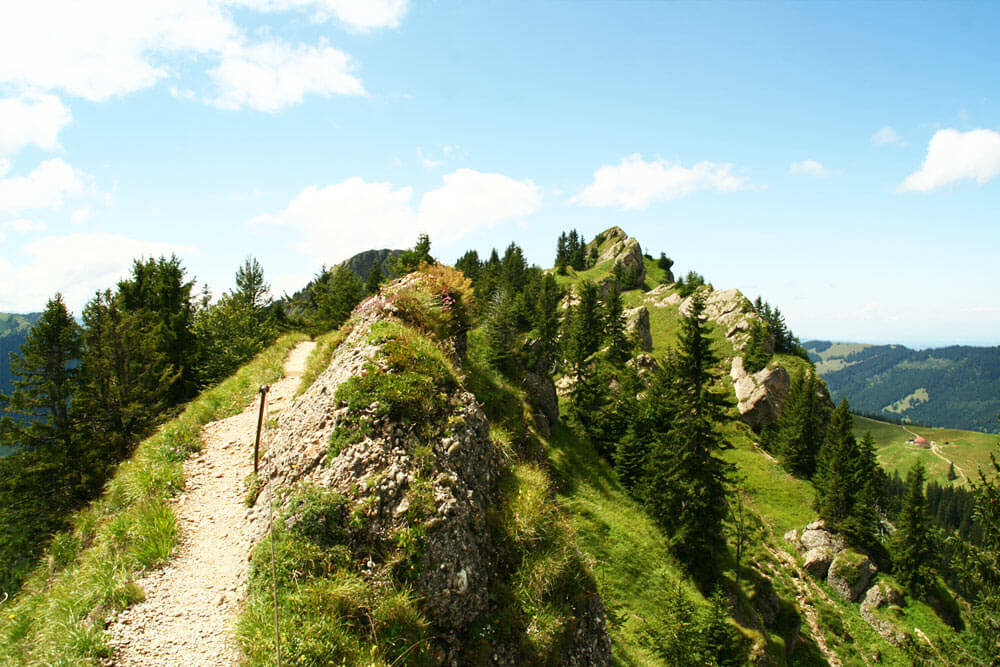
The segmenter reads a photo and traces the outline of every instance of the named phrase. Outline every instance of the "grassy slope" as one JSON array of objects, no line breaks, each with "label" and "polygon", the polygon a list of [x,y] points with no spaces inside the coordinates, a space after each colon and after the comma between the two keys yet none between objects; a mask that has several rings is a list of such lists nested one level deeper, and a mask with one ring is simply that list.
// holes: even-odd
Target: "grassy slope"
[{"label": "grassy slope", "polygon": [[[919,448],[906,444],[914,436],[901,426],[855,415],[854,422],[855,436],[860,437],[869,430],[876,442],[880,462],[890,473],[897,472],[904,477],[909,469],[919,460],[925,466],[929,480],[934,480],[943,485],[947,485],[948,464],[930,450]],[[937,443],[942,455],[951,460],[970,477],[977,478],[979,469],[990,470],[990,454],[998,451],[1000,436],[960,430],[907,426],[909,430]],[[955,483],[962,484],[960,477]]]},{"label": "grassy slope", "polygon": [[289,350],[305,336],[287,334],[224,382],[201,393],[179,416],[160,427],[153,435],[141,442],[132,458],[121,464],[101,497],[73,518],[73,529],[54,538],[46,560],[39,564],[16,598],[5,606],[0,621],[0,656],[5,664],[75,665],[96,663],[110,654],[103,631],[106,618],[142,598],[142,591],[133,583],[141,571],[164,562],[176,545],[177,523],[169,499],[184,487],[183,460],[201,447],[199,432],[202,425],[240,412],[252,398],[260,385],[281,377],[283,361]]},{"label": "grassy slope", "polygon": [[[696,604],[707,604],[667,550],[665,536],[619,484],[610,465],[589,446],[560,425],[548,442],[549,456],[559,478],[565,481],[559,490],[560,499],[572,513],[582,548],[595,559],[595,572],[608,615],[616,662],[623,665],[659,664],[655,656],[655,643],[669,637],[671,614],[664,606],[664,589],[680,586]],[[751,534],[747,557],[757,571],[767,573],[783,603],[777,629],[765,634],[744,626],[743,631],[774,664],[786,663],[787,625],[806,624],[796,603],[792,573],[775,558],[774,549],[794,554],[783,533],[800,528],[817,518],[812,508],[814,493],[811,483],[795,478],[755,447],[753,433],[738,421],[734,412],[725,434],[731,446],[722,457],[735,466],[735,474],[756,528]],[[861,665],[875,661],[890,665],[911,665],[915,658],[904,650],[889,645],[860,617],[859,606],[840,600],[824,582],[820,584],[825,596],[813,597],[827,643],[847,665]],[[654,307],[645,301],[643,289],[623,293],[625,307],[648,306],[655,355],[660,356],[674,344],[681,320],[676,306]],[[912,599],[895,621],[909,630],[917,626],[937,644],[948,643],[955,635],[927,605]],[[825,664],[808,637],[801,635],[794,641],[800,645],[787,664]],[[769,365],[781,365],[794,374],[808,367],[808,362],[788,355],[776,355]],[[719,326],[710,331],[716,353],[725,358],[733,353]],[[652,260],[646,259],[646,291],[658,285],[662,272]],[[595,267],[580,277],[571,272],[559,280],[565,288],[583,278],[600,279]],[[745,602],[752,594],[752,586],[744,581],[738,595]],[[733,586],[735,569],[731,564],[724,577]]]}]

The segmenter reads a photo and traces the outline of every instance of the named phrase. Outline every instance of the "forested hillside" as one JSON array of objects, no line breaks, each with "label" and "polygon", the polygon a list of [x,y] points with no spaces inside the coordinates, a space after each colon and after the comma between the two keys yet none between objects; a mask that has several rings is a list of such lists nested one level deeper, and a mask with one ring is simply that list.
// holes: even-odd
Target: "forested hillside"
[{"label": "forested hillside", "polygon": [[[40,316],[40,313],[18,314],[0,313],[0,394],[7,394],[12,390],[14,376],[10,368],[10,353],[17,352],[25,341],[28,332]],[[13,449],[0,443],[0,457],[10,453]],[[0,409],[0,418],[6,413]]]},{"label": "forested hillside", "polygon": [[955,346],[923,350],[915,350],[899,345],[870,345],[824,341],[809,341],[804,344],[835,400],[846,397],[857,412],[940,427],[996,432],[998,427],[997,416],[1000,412],[1000,347]]},{"label": "forested hillside", "polygon": [[[193,301],[175,259],[136,265],[134,276],[86,310],[83,331],[74,329],[58,299],[49,304],[22,369],[60,350],[82,362],[48,366],[70,395],[71,415],[45,413],[38,385],[18,384],[20,404],[38,408],[37,458],[66,481],[103,472],[107,491],[74,518],[67,515],[100,491],[89,485],[28,532],[30,513],[2,517],[11,590],[35,567],[0,620],[0,650],[17,664],[114,662],[128,646],[114,642],[132,622],[128,609],[155,604],[164,591],[140,582],[194,586],[155,575],[194,531],[185,512],[187,472],[204,463],[202,426],[248,405],[252,390],[301,336],[289,336],[215,389],[224,367],[194,365],[190,394],[170,401],[171,384],[143,387],[131,405],[159,405],[110,457],[92,448],[94,427],[116,434],[104,405],[87,403],[76,391],[97,386],[101,359],[95,307],[136,308],[136,328],[191,306],[192,320],[147,343],[140,360],[158,377],[183,378],[183,369],[166,361],[173,340],[226,353],[231,332],[256,330],[258,324],[318,333],[296,400],[265,421],[263,475],[248,474],[238,490],[256,548],[219,538],[227,557],[248,565],[234,590],[203,592],[227,618],[246,664],[271,664],[277,624],[288,664],[840,665],[991,664],[1000,616],[1000,481],[972,480],[960,491],[929,483],[920,464],[892,477],[879,465],[877,441],[860,430],[845,400],[836,405],[777,307],[734,290],[719,290],[695,271],[676,277],[666,252],[648,252],[616,226],[588,240],[574,230],[558,237],[552,270],[530,265],[517,243],[484,256],[471,249],[451,268],[435,262],[427,236],[395,258],[396,281],[373,272],[363,279],[344,267],[313,283],[296,317],[256,299],[264,285],[261,268],[248,260],[235,291],[215,305]],[[1,479],[11,513],[19,483],[39,509],[42,485],[12,466]],[[178,290],[181,301],[166,312],[133,305],[163,302],[137,296]],[[261,340],[227,357],[231,369],[268,343]],[[44,441],[53,428],[73,450],[69,459]],[[182,414],[154,433],[152,427],[204,387]],[[246,308],[242,319],[214,311],[229,303]],[[36,548],[53,532],[46,559]],[[247,447],[250,438],[214,444]]]}]

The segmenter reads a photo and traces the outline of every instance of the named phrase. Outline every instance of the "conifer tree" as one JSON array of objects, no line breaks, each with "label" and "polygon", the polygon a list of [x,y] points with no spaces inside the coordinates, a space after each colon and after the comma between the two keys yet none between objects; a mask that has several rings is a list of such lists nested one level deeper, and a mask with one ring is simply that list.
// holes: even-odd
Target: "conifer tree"
[{"label": "conifer tree", "polygon": [[256,310],[264,309],[272,303],[269,295],[270,285],[265,282],[263,268],[259,261],[255,258],[248,256],[241,267],[237,271],[235,278],[236,288],[234,296],[245,302],[251,309]]},{"label": "conifer tree", "polygon": [[404,275],[416,270],[423,264],[432,264],[436,262],[430,254],[431,242],[427,234],[421,232],[416,243],[412,249],[405,250],[398,255],[395,260],[393,270],[396,275]]},{"label": "conifer tree", "polygon": [[470,281],[475,285],[479,279],[482,268],[482,263],[476,250],[469,250],[458,259],[455,264],[455,268],[463,272]]},{"label": "conifer tree", "polygon": [[330,272],[323,272],[312,285],[309,295],[309,299],[312,310],[310,321],[311,328],[318,334],[340,327],[363,297],[363,287],[359,278],[344,265],[339,265]]},{"label": "conifer tree", "polygon": [[645,472],[647,459],[649,451],[649,445],[634,424],[629,426],[624,437],[618,441],[614,456],[614,469],[620,481],[633,497],[638,497]]},{"label": "conifer tree", "polygon": [[858,445],[854,483],[856,491],[853,508],[849,517],[844,523],[844,530],[850,541],[870,552],[879,550],[880,521],[878,512],[882,505],[881,493],[885,483],[885,475],[877,460],[874,439],[869,431],[865,433]]},{"label": "conifer tree", "polygon": [[946,478],[950,482],[954,481],[958,477],[954,467],[954,464],[950,462],[949,467]]},{"label": "conifer tree", "polygon": [[106,466],[126,458],[140,438],[148,432],[164,409],[171,404],[171,386],[178,381],[180,374],[169,361],[168,355],[158,348],[156,336],[151,335],[149,322],[143,315],[124,308],[121,297],[107,291],[97,294],[83,309],[85,331],[80,373],[80,390],[75,394],[73,404],[88,438],[100,451],[98,455]]},{"label": "conifer tree", "polygon": [[668,376],[672,378],[677,413],[666,436],[653,442],[647,462],[644,496],[648,511],[667,531],[672,549],[701,583],[709,584],[717,574],[718,556],[724,548],[723,522],[727,513],[725,486],[729,467],[714,454],[725,445],[715,426],[721,415],[722,399],[711,389],[718,360],[712,351],[704,311],[704,296],[696,295],[681,325],[677,350],[668,361]]},{"label": "conifer tree", "polygon": [[0,409],[21,416],[22,420],[4,419],[0,428],[0,444],[15,445],[23,449],[44,451],[46,455],[65,462],[76,453],[74,438],[74,417],[71,412],[70,401],[77,388],[78,374],[76,363],[81,356],[82,332],[66,308],[61,294],[57,293],[47,304],[42,315],[30,331],[19,352],[11,354],[11,369],[16,378],[13,383],[13,393],[8,396],[0,394]]},{"label": "conifer tree", "polygon": [[564,337],[565,355],[573,371],[578,372],[582,369],[588,357],[597,350],[603,337],[601,335],[601,324],[597,288],[588,281],[583,281],[577,287],[578,304],[571,309],[566,321],[566,332]]},{"label": "conifer tree", "polygon": [[508,363],[514,354],[513,349],[516,338],[516,323],[512,293],[507,288],[501,288],[494,296],[483,324],[483,328],[487,344],[488,361],[493,367],[503,371],[509,370]]},{"label": "conifer tree", "polygon": [[557,248],[555,262],[555,268],[560,275],[565,275],[567,266],[569,262],[568,237],[566,233],[562,232],[558,238],[557,243]]},{"label": "conifer tree", "polygon": [[532,361],[535,366],[543,370],[547,374],[551,372],[555,360],[558,335],[560,323],[559,310],[559,304],[562,298],[562,292],[552,274],[547,273],[539,279],[538,293],[534,303],[534,308],[530,324],[532,332],[537,341],[538,357]]},{"label": "conifer tree", "polygon": [[933,587],[934,577],[935,549],[924,491],[925,473],[923,466],[918,461],[908,475],[906,490],[896,522],[897,529],[889,543],[897,579],[915,595],[924,595]]},{"label": "conifer tree", "polygon": [[384,276],[380,264],[377,260],[373,264],[366,278],[365,287],[365,293],[370,295],[378,293],[381,285],[384,281]]},{"label": "conifer tree", "polygon": [[858,455],[857,444],[852,432],[852,418],[845,398],[832,414],[828,428],[826,438],[819,452],[815,482],[817,489],[816,508],[823,520],[834,530],[840,530],[843,523],[854,511],[856,492],[855,482]]},{"label": "conifer tree", "polygon": [[768,448],[779,456],[786,467],[792,474],[807,479],[814,475],[816,468],[816,456],[823,442],[826,416],[818,395],[815,372],[807,371],[803,374],[794,376],[779,418],[773,426],[765,431],[763,441]]},{"label": "conifer tree", "polygon": [[607,343],[609,360],[614,364],[619,365],[623,364],[631,357],[631,349],[625,331],[625,322],[620,292],[617,286],[613,286],[606,302],[603,316],[605,339]]}]

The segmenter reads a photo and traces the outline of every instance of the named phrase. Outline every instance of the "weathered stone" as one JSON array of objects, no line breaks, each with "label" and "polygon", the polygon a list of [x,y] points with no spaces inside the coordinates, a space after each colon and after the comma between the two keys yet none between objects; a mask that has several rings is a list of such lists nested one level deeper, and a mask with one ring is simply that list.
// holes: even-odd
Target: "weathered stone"
[{"label": "weathered stone", "polygon": [[904,602],[902,593],[893,587],[883,582],[878,582],[868,590],[860,607],[860,615],[876,632],[890,643],[899,647],[908,641],[908,635],[894,623],[878,614],[877,610],[885,606],[900,605]]},{"label": "weathered stone", "polygon": [[756,430],[774,423],[779,415],[790,386],[790,377],[787,371],[781,367],[765,368],[751,375],[746,373],[741,356],[733,359],[730,376],[734,379],[734,390],[738,403],[737,407],[743,421]]},{"label": "weathered stone", "polygon": [[835,555],[833,551],[829,548],[824,546],[820,546],[809,549],[803,556],[804,560],[803,568],[815,579],[822,580],[827,578],[830,566],[834,559]]},{"label": "weathered stone", "polygon": [[552,426],[558,421],[559,417],[558,397],[556,387],[551,378],[528,371],[524,375],[525,383],[524,385],[529,402],[534,409],[533,417],[537,427],[546,435],[550,435]]},{"label": "weathered stone", "polygon": [[600,282],[598,287],[602,297],[607,296],[616,282],[615,273],[632,278],[632,284],[618,285],[622,290],[642,285],[645,278],[645,265],[641,247],[637,240],[628,236],[623,230],[616,226],[604,231],[587,244],[585,251],[588,256],[592,248],[596,246],[598,250],[597,264],[611,263],[612,275]]},{"label": "weathered stone", "polygon": [[814,522],[806,527],[799,536],[798,543],[800,551],[808,551],[812,549],[823,547],[829,549],[835,554],[841,551],[845,548],[845,542],[842,536],[827,530],[822,522]]},{"label": "weathered stone", "polygon": [[634,340],[644,352],[651,352],[653,343],[650,328],[649,310],[644,306],[625,310],[626,326],[626,333],[630,339]]},{"label": "weathered stone", "polygon": [[827,577],[827,584],[841,597],[852,602],[858,602],[867,589],[877,569],[869,557],[852,550],[848,549],[838,553],[830,565]]}]

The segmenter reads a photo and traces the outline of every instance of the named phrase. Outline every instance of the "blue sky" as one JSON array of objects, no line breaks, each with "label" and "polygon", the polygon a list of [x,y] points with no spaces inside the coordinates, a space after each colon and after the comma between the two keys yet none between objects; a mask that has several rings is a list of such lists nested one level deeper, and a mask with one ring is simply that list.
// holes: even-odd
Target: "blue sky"
[{"label": "blue sky", "polygon": [[230,287],[234,270],[248,253],[260,258],[276,291],[297,289],[321,268],[368,247],[409,246],[420,231],[430,232],[437,256],[450,262],[470,246],[484,252],[517,240],[532,261],[549,266],[558,232],[575,227],[587,236],[618,224],[656,254],[666,250],[682,271],[697,269],[719,288],[735,287],[779,305],[800,337],[927,345],[1000,343],[1000,242],[999,8],[985,3],[851,3],[485,2],[378,0],[96,0],[88,3],[8,3],[0,16],[0,311],[37,310],[58,289],[76,310],[99,288],[113,285],[135,255],[177,252],[192,275],[218,293]]}]

